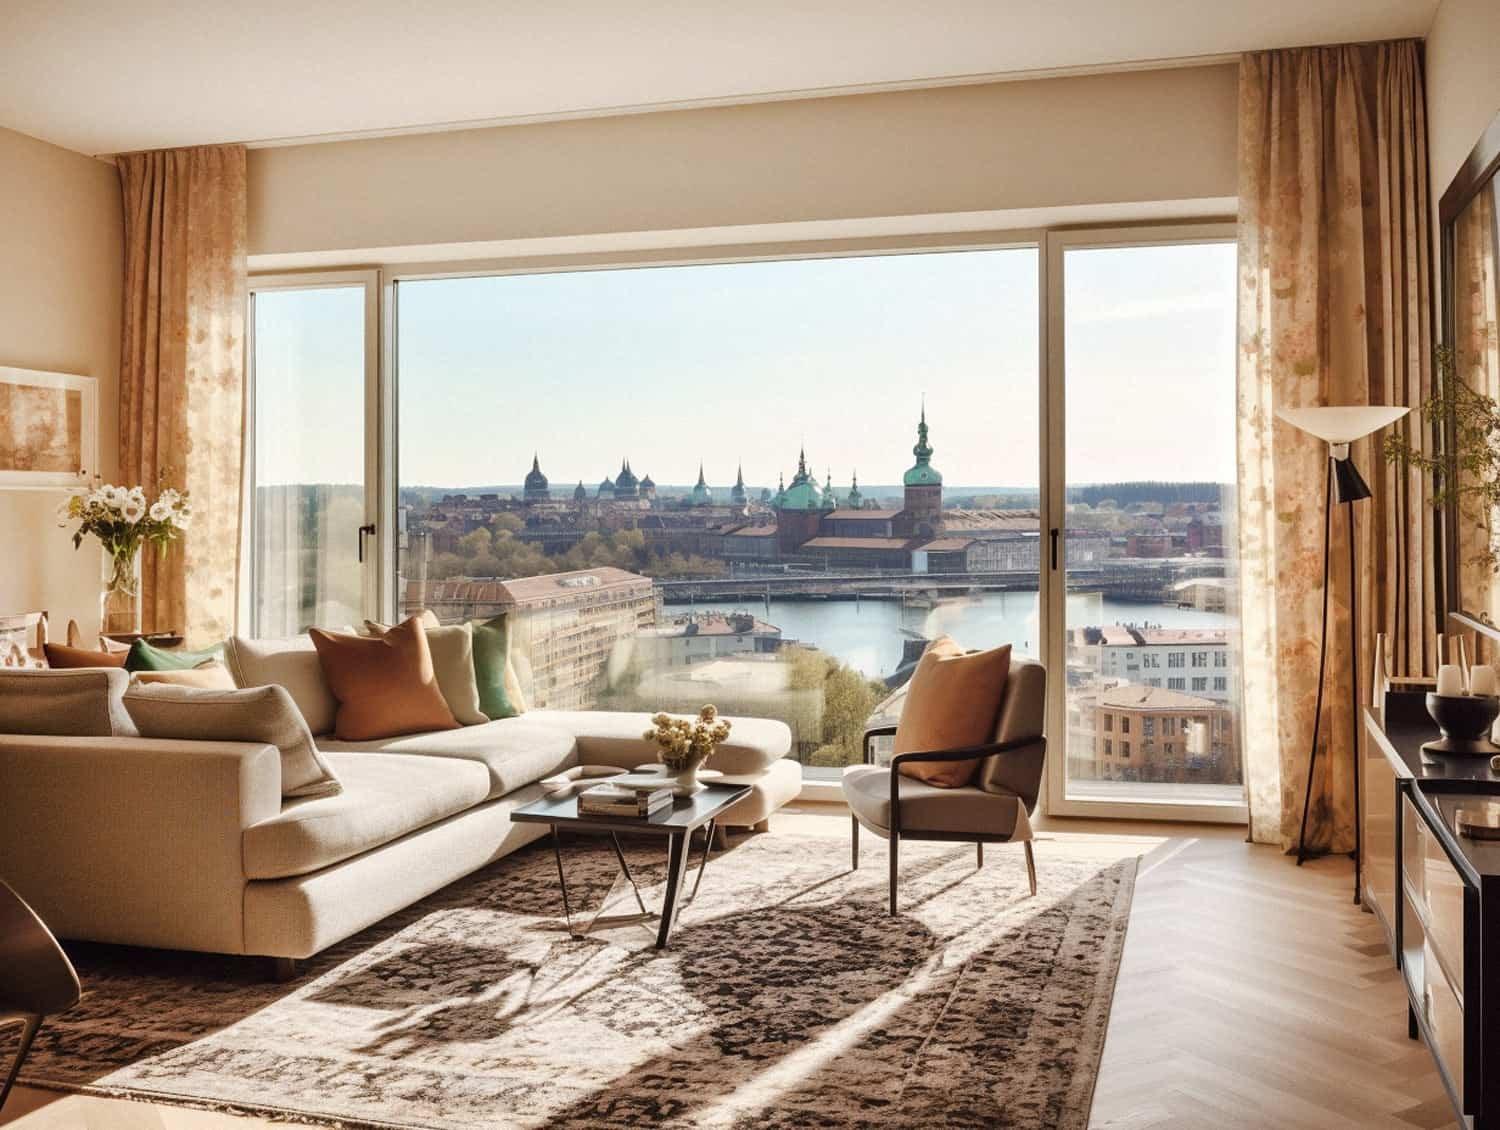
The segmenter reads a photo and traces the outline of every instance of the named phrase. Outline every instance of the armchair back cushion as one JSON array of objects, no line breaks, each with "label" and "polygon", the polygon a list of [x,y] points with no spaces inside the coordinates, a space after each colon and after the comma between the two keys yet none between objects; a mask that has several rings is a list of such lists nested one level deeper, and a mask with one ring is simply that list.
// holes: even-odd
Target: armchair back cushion
[{"label": "armchair back cushion", "polygon": [[131,678],[122,668],[99,668],[51,669],[0,669],[0,734],[92,737],[137,736],[137,730],[121,701]]},{"label": "armchair back cushion", "polygon": [[1013,657],[992,740],[1005,742],[1036,738],[1033,744],[987,758],[982,763],[976,783],[985,791],[1019,796],[1029,809],[1034,809],[1040,790],[1045,749],[1046,673],[1042,664],[1025,657]]},{"label": "armchair back cushion", "polygon": [[[987,651],[965,654],[950,637],[936,639],[924,652],[911,681],[893,744],[893,754],[950,750],[992,742],[1010,668],[1011,646],[1007,645]],[[977,759],[919,762],[900,765],[898,772],[938,787],[957,788],[970,784],[981,764]]]}]

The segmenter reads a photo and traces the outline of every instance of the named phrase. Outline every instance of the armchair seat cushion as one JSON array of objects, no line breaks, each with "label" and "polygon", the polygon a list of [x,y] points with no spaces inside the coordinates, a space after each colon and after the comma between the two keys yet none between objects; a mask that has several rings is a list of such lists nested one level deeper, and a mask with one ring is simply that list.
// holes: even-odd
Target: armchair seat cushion
[{"label": "armchair seat cushion", "polygon": [[[1017,796],[986,791],[976,787],[941,787],[898,774],[901,803],[901,832],[937,832],[992,835],[1012,839],[1030,839],[1030,828],[1023,801]],[[888,767],[860,765],[845,767],[842,779],[843,793],[853,815],[868,828],[884,835],[891,828],[890,795],[891,774]]]}]

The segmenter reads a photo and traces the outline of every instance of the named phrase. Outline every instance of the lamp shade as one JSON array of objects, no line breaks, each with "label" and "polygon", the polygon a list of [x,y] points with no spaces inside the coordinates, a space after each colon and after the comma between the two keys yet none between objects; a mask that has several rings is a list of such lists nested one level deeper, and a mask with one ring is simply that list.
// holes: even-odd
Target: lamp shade
[{"label": "lamp shade", "polygon": [[1409,407],[1370,405],[1345,405],[1278,409],[1276,415],[1301,430],[1334,445],[1351,443],[1375,432],[1401,418],[1410,411]]}]

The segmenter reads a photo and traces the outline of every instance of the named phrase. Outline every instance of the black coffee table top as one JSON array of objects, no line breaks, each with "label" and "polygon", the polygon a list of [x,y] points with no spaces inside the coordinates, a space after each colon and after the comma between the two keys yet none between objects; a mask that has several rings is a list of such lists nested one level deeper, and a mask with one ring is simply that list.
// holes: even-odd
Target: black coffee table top
[{"label": "black coffee table top", "polygon": [[[751,792],[749,785],[706,784],[692,797],[674,797],[670,808],[665,807],[648,817],[613,816],[593,814],[580,815],[578,811],[578,793],[572,792],[559,796],[548,796],[514,810],[511,814],[512,821],[607,829],[613,831],[647,831],[668,835],[689,832],[709,822],[729,807]],[[608,783],[607,778],[595,783]]]}]

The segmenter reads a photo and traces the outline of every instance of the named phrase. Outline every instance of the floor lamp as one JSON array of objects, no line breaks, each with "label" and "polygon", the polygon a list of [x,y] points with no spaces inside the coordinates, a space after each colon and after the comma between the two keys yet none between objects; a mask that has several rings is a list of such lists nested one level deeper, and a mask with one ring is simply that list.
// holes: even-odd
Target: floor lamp
[{"label": "floor lamp", "polygon": [[1350,458],[1350,445],[1404,416],[1409,408],[1368,405],[1281,408],[1276,415],[1299,429],[1329,443],[1323,552],[1323,588],[1321,641],[1315,715],[1297,849],[1297,863],[1300,867],[1306,857],[1305,836],[1321,724],[1328,645],[1328,620],[1330,597],[1330,546],[1334,505],[1347,506],[1348,549],[1350,588],[1349,649],[1349,688],[1351,708],[1351,749],[1355,804],[1354,904],[1361,902],[1362,831],[1360,825],[1360,786],[1358,702],[1357,591],[1354,502],[1371,497],[1370,489]]}]

